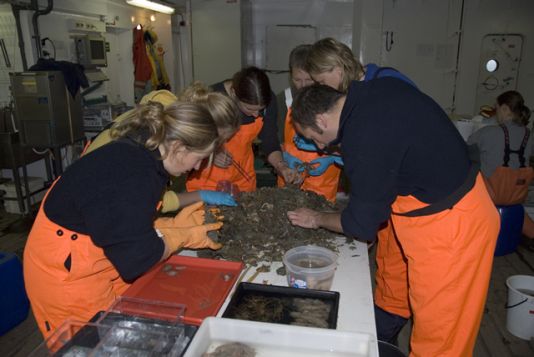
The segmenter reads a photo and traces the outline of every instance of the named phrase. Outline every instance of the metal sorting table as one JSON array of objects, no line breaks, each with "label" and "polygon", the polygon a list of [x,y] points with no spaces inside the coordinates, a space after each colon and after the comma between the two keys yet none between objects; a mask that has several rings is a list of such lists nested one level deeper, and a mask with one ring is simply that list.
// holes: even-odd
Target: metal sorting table
[{"label": "metal sorting table", "polygon": [[[339,252],[338,265],[331,289],[340,293],[340,298],[337,325],[337,330],[364,333],[369,334],[375,342],[371,347],[370,356],[378,356],[378,349],[376,341],[376,325],[375,321],[372,289],[367,244],[357,241],[348,245],[344,243],[346,238],[338,238]],[[256,273],[255,266],[244,270],[236,285],[241,281],[282,286],[288,286],[287,277],[276,274],[276,269],[282,266],[283,262],[273,262],[269,273]],[[233,291],[232,290],[216,316],[221,317],[230,301]],[[183,255],[196,256],[196,251],[186,250],[179,253]],[[262,265],[261,261],[258,266]]]}]

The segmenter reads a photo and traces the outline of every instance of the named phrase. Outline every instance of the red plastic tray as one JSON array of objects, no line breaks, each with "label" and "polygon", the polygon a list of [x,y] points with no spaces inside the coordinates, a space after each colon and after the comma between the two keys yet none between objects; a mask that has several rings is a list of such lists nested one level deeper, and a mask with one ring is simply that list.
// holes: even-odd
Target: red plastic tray
[{"label": "red plastic tray", "polygon": [[[221,307],[244,266],[243,262],[234,262],[183,256],[173,256],[166,261],[161,263],[145,275],[134,282],[125,292],[123,296],[138,298],[149,300],[183,304],[186,306],[184,322],[199,326],[204,318],[210,316],[215,316]],[[176,273],[169,274],[169,270]]]}]

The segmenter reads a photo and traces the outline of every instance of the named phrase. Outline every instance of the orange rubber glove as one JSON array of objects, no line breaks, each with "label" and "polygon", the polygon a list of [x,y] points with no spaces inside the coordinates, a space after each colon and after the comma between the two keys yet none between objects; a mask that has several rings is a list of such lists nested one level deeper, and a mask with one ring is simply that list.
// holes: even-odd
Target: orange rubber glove
[{"label": "orange rubber glove", "polygon": [[206,224],[188,227],[164,228],[157,228],[163,236],[162,238],[168,248],[169,252],[175,253],[174,252],[182,248],[200,249],[207,248],[217,250],[221,248],[222,244],[215,242],[207,236],[208,231],[219,230],[223,225],[222,221],[217,223]]},{"label": "orange rubber glove", "polygon": [[180,210],[180,212],[174,217],[163,217],[159,218],[155,221],[155,225],[157,229],[165,228],[188,227],[200,225],[204,223],[205,219],[204,203],[201,201],[190,205]]},{"label": "orange rubber glove", "polygon": [[206,235],[210,231],[220,229],[224,225],[220,222],[208,224],[204,224],[205,217],[204,202],[198,202],[182,209],[175,217],[163,217],[156,220],[154,226],[161,234],[164,241],[168,248],[169,252],[173,253],[177,250],[183,248],[189,248],[196,249],[209,248],[215,250],[220,249],[223,245],[212,240]]}]

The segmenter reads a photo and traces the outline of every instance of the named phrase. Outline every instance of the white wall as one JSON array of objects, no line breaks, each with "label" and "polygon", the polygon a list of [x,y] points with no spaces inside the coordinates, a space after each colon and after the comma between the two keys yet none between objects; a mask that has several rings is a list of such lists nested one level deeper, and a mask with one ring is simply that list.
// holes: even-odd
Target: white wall
[{"label": "white wall", "polygon": [[521,34],[523,38],[522,60],[519,67],[519,75],[516,89],[524,96],[526,106],[534,110],[534,0],[466,0],[465,3],[462,45],[460,51],[459,69],[456,94],[457,113],[474,113],[479,110],[475,106],[475,97],[479,68],[480,50],[483,37],[488,34]]},{"label": "white wall", "polygon": [[323,37],[333,37],[350,46],[352,42],[353,0],[248,0],[244,2],[243,26],[244,44],[244,64],[257,66],[271,71],[268,75],[275,94],[288,86],[288,73],[279,74],[275,72],[288,70],[288,61],[290,52],[297,44],[312,43]]},{"label": "white wall", "polygon": [[194,0],[191,2],[192,16],[191,25],[192,29],[193,67],[194,79],[199,80],[208,85],[229,78],[241,68],[241,24],[240,1],[214,0]]},{"label": "white wall", "polygon": [[[433,1],[393,0],[354,0],[353,51],[363,63],[373,62],[383,66],[399,67],[402,71],[415,78],[424,78],[422,90],[431,95],[436,92],[436,99],[442,99],[440,104],[446,109],[454,110],[455,114],[473,116],[478,110],[475,106],[476,90],[482,38],[488,34],[520,34],[524,37],[522,61],[520,66],[517,90],[523,94],[527,106],[534,109],[534,68],[529,64],[534,63],[534,0],[445,0],[439,5],[447,7],[447,11],[441,11],[443,16],[449,23],[444,24],[446,32],[436,36],[433,43],[427,38],[429,33],[434,33],[439,23],[425,24],[426,19],[436,10],[424,8]],[[384,21],[384,4],[399,7],[396,20],[402,27],[421,28],[417,31],[409,31],[411,42],[427,43],[435,48],[444,44],[450,46],[444,41],[457,39],[461,42],[457,64],[458,74],[443,72],[443,79],[430,81],[432,68],[425,66],[424,60],[409,48],[401,53],[401,59],[384,56],[385,31],[391,30]],[[461,25],[462,29],[461,39],[454,33]],[[434,50],[432,59],[437,63],[438,52]],[[397,37],[396,40],[402,41],[402,37]],[[463,4],[463,20],[461,9]],[[445,94],[444,86],[448,87]]]}]

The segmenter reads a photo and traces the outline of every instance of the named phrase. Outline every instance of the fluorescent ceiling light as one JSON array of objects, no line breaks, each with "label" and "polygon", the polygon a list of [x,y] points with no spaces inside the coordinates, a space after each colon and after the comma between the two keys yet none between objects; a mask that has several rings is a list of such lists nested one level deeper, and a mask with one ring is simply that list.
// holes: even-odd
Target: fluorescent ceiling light
[{"label": "fluorescent ceiling light", "polygon": [[148,0],[126,0],[126,2],[130,5],[136,6],[144,8],[163,13],[168,14],[173,14],[175,10],[171,7],[154,1]]}]

